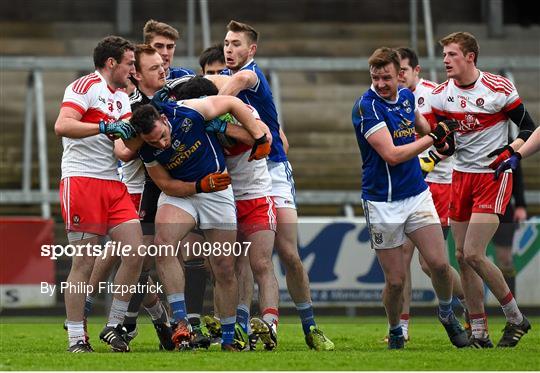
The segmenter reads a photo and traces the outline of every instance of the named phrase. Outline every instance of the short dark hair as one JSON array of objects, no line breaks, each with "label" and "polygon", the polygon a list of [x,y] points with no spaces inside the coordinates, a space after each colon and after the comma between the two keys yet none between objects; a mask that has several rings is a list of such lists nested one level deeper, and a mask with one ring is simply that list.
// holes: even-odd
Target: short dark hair
[{"label": "short dark hair", "polygon": [[378,69],[383,67],[389,64],[393,64],[395,67],[397,73],[401,72],[400,71],[400,58],[396,50],[386,47],[382,47],[375,50],[368,60],[368,65],[369,63],[370,68],[373,67]]},{"label": "short dark hair", "polygon": [[155,125],[155,121],[159,119],[160,115],[156,109],[152,105],[146,104],[147,105],[142,105],[135,109],[130,119],[130,122],[138,133],[143,134],[148,134],[154,129]]},{"label": "short dark hair", "polygon": [[409,60],[409,64],[413,69],[417,67],[419,63],[418,57],[416,53],[413,49],[406,47],[400,47],[396,49],[401,59],[407,59]]},{"label": "short dark hair", "polygon": [[247,24],[238,22],[233,20],[231,20],[227,26],[227,30],[229,31],[236,32],[241,32],[246,34],[248,38],[251,42],[256,44],[258,42],[259,34],[253,27]]},{"label": "short dark hair", "polygon": [[172,90],[171,95],[177,100],[182,100],[195,98],[199,98],[205,96],[213,96],[218,94],[218,90],[215,84],[211,81],[201,76],[196,76],[184,83],[179,85]]},{"label": "short dark hair", "polygon": [[120,63],[125,52],[129,50],[134,52],[135,46],[131,42],[119,36],[110,35],[106,37],[100,41],[94,49],[93,56],[94,64],[96,68],[104,68],[106,62],[108,58],[113,58],[119,63]]},{"label": "short dark hair", "polygon": [[202,52],[199,58],[199,63],[204,72],[204,69],[207,64],[211,64],[217,61],[225,64],[224,47],[222,43],[207,48]]}]

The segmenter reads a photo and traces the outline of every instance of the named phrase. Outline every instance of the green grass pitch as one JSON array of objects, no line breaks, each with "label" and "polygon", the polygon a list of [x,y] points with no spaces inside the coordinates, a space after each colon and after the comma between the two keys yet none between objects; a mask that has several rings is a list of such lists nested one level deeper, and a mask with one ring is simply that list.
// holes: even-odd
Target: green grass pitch
[{"label": "green grass pitch", "polygon": [[[146,319],[139,327],[139,335],[131,344],[132,352],[128,354],[116,354],[109,352],[108,347],[97,339],[103,324],[103,318],[91,318],[89,328],[92,344],[96,352],[92,354],[70,354],[66,352],[66,333],[62,328],[63,318],[46,318],[0,317],[0,370],[126,370],[133,371],[156,370],[222,370],[227,371],[250,370],[393,370],[540,370],[540,318],[530,318],[533,328],[515,349],[492,349],[488,350],[458,349],[451,346],[442,327],[434,317],[413,317],[411,323],[411,340],[403,351],[388,351],[382,340],[386,332],[386,320],[381,317],[318,317],[318,324],[336,345],[336,352],[318,352],[307,350],[297,317],[282,317],[279,328],[279,345],[276,351],[269,352],[263,351],[236,353],[222,353],[217,346],[212,346],[209,351],[162,352],[157,350],[157,340],[152,326]],[[497,342],[501,335],[503,318],[490,318],[490,331],[493,341]]]}]

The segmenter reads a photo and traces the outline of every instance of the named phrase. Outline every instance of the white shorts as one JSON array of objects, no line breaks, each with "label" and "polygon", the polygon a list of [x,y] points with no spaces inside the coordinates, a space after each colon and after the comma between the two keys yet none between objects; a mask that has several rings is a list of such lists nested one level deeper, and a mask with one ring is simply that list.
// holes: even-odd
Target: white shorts
[{"label": "white shorts", "polygon": [[440,224],[440,220],[434,205],[431,193],[428,189],[418,195],[394,202],[379,202],[364,200],[364,211],[370,234],[372,249],[389,249],[401,246],[405,240],[405,235],[425,226],[436,224]]},{"label": "white shorts", "polygon": [[272,179],[272,188],[271,195],[274,199],[275,208],[289,208],[296,209],[295,194],[295,187],[292,172],[292,167],[288,161],[282,162],[275,162],[268,160],[267,163],[268,170]]},{"label": "white shorts", "polygon": [[225,190],[212,193],[200,193],[190,196],[181,198],[169,196],[162,192],[158,201],[158,209],[161,205],[168,204],[184,210],[192,216],[201,230],[213,229],[226,230],[237,230],[236,209],[232,189],[230,186]]}]

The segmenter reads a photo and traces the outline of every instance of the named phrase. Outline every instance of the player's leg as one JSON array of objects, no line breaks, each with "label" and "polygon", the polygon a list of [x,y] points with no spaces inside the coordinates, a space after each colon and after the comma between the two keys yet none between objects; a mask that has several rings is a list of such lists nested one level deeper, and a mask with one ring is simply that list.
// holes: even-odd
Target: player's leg
[{"label": "player's leg", "polygon": [[439,301],[438,316],[446,331],[452,344],[459,348],[468,345],[467,334],[454,315],[452,307],[452,281],[449,262],[446,252],[446,247],[439,217],[434,205],[430,191],[427,190],[417,196],[407,199],[404,203],[404,210],[410,212],[405,224],[405,231],[407,235],[416,246],[428,265],[431,275],[431,281]]},{"label": "player's leg", "polygon": [[400,318],[403,302],[403,291],[405,279],[405,268],[403,264],[403,255],[402,246],[386,249],[377,249],[376,254],[384,273],[385,281],[385,286],[383,291],[382,298],[388,320],[389,330],[389,338],[388,345],[390,349],[399,349],[403,348],[404,340]]},{"label": "player's leg", "polygon": [[238,304],[238,283],[235,273],[235,264],[236,258],[231,251],[226,250],[233,247],[236,240],[237,230],[236,209],[231,187],[219,192],[195,195],[194,197],[199,215],[199,228],[204,231],[205,237],[212,247],[212,253],[210,257],[210,262],[215,279],[215,292],[220,295],[217,298],[219,307],[222,335],[222,350],[237,350],[240,344],[246,345],[248,341],[235,341],[236,308]]},{"label": "player's leg", "polygon": [[515,288],[515,279],[516,273],[513,262],[512,249],[513,238],[516,228],[516,224],[513,220],[514,212],[514,206],[510,203],[507,207],[505,214],[500,217],[500,223],[498,228],[493,237],[492,241],[495,247],[495,262],[501,271],[510,290],[514,296],[516,295]]},{"label": "player's leg", "polygon": [[279,289],[272,261],[272,253],[275,234],[274,230],[262,230],[251,233],[247,236],[246,241],[251,242],[249,254],[249,260],[255,281],[258,285],[259,293],[259,307],[261,311],[262,320],[257,318],[252,319],[252,324],[253,332],[259,336],[264,345],[266,350],[273,350],[277,345],[277,329],[279,318],[278,306],[279,298]]},{"label": "player's leg", "polygon": [[[215,291],[218,295],[216,300],[219,307],[221,328],[222,332],[222,348],[226,349],[234,345],[235,333],[236,313],[238,302],[238,282],[235,273],[235,257],[232,255],[224,255],[222,252],[221,255],[211,255],[210,262],[215,278]],[[236,239],[236,231],[231,230],[205,229],[205,235],[208,241],[212,243],[218,243],[222,249],[224,244],[228,243],[232,246]],[[247,340],[242,342],[247,343]]]},{"label": "player's leg", "polygon": [[516,345],[524,334],[530,329],[530,324],[520,311],[514,298],[500,270],[486,255],[486,248],[498,226],[498,216],[494,214],[477,213],[473,213],[471,219],[465,240],[464,251],[465,260],[485,282],[500,304],[506,317],[507,322],[503,336],[497,346],[504,347],[512,347]]},{"label": "player's leg", "polygon": [[402,325],[402,329],[405,341],[409,341],[409,329],[410,311],[410,307],[412,295],[411,272],[411,263],[414,252],[415,247],[411,240],[406,239],[403,245],[403,257],[405,268],[405,279],[403,293],[403,304],[401,313],[400,318],[400,324]]},{"label": "player's leg", "polygon": [[[86,296],[84,292],[71,291],[71,286],[64,294],[66,313],[66,320],[65,324],[68,334],[69,352],[92,352],[93,350],[88,341],[89,339],[86,330],[85,304]],[[93,256],[84,255],[82,256],[73,256],[71,268],[68,276],[66,282],[74,286],[82,284],[89,284],[89,282],[95,260]],[[69,241],[73,245],[97,245],[99,241],[99,237],[92,234],[90,238],[73,241]],[[80,233],[81,238],[84,234]]]},{"label": "player's leg", "polygon": [[99,283],[107,280],[114,268],[120,261],[120,257],[112,253],[112,241],[107,241],[109,242],[102,246],[103,250],[103,255],[96,257],[90,278],[89,283],[94,290],[94,293],[87,295],[85,303],[85,317],[88,317],[95,299],[97,290],[99,286]]},{"label": "player's leg", "polygon": [[155,258],[156,262],[156,271],[163,285],[169,303],[171,308],[171,321],[173,324],[173,335],[172,340],[177,347],[181,349],[188,347],[191,339],[191,330],[187,317],[184,288],[185,282],[183,270],[178,258],[177,245],[195,226],[195,220],[196,212],[194,212],[189,199],[176,198],[168,196],[164,196],[158,208],[155,221],[156,232],[154,240],[154,244],[158,247],[171,247],[175,249],[161,251],[159,255]]},{"label": "player's leg", "polygon": [[205,241],[202,232],[196,229],[189,233],[181,242],[181,252],[183,260],[185,279],[185,293],[187,316],[193,331],[192,345],[196,348],[208,348],[211,341],[208,331],[201,321],[201,315],[203,311],[204,298],[208,277],[208,273],[205,262],[204,256],[200,255],[200,249]]}]

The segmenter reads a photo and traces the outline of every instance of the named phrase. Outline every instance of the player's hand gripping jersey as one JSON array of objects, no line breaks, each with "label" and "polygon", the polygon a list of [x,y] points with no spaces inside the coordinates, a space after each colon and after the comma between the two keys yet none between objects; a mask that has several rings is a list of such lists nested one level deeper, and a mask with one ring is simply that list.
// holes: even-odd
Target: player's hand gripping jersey
[{"label": "player's hand gripping jersey", "polygon": [[352,119],[363,162],[362,198],[371,201],[389,202],[403,199],[417,195],[426,190],[427,186],[423,179],[417,156],[395,166],[390,166],[371,146],[367,140],[370,135],[385,127],[390,133],[395,146],[404,145],[415,141],[415,130],[414,126],[415,114],[415,98],[411,91],[405,88],[399,88],[396,101],[390,102],[380,97],[371,87],[353,106]]},{"label": "player's hand gripping jersey", "polygon": [[[267,167],[266,159],[247,161],[252,150],[252,146],[238,142],[236,145],[227,149],[227,153],[226,160],[227,168],[232,180],[232,184],[235,200],[242,200],[259,198],[271,195],[272,187],[272,181],[269,173]],[[256,119],[260,120],[258,112],[252,107],[247,105]],[[234,117],[231,117],[237,122]]]},{"label": "player's hand gripping jersey", "polygon": [[[107,84],[102,76],[97,71],[78,79],[66,88],[63,100],[62,107],[69,107],[74,109],[82,115],[81,122],[98,123],[102,120],[108,122],[112,122],[130,117],[131,111],[128,96],[123,90],[112,90]],[[77,176],[82,176],[108,180],[119,180],[117,168],[117,161],[113,153],[114,142],[109,139],[105,133],[85,138],[77,139],[62,137],[64,150],[62,160],[62,178]]]},{"label": "player's hand gripping jersey", "polygon": [[511,121],[506,113],[516,107],[522,102],[513,84],[507,79],[497,75],[480,71],[479,77],[473,86],[465,89],[458,87],[452,78],[445,82],[432,91],[431,102],[433,113],[437,116],[454,119],[459,122],[459,127],[454,135],[456,140],[455,169],[462,172],[483,173],[490,173],[495,172],[487,166],[494,160],[486,156],[492,151],[502,147],[507,143],[508,135],[508,127]]},{"label": "player's hand gripping jersey", "polygon": [[[424,115],[432,127],[433,128],[437,123],[436,119],[432,112],[431,101],[431,93],[434,88],[436,88],[437,84],[428,80],[420,79],[413,93],[416,101],[416,107],[420,113]],[[451,184],[452,172],[454,164],[454,156],[449,157],[438,162],[432,171],[428,173],[425,179],[428,182],[433,182],[443,184]],[[433,146],[420,154],[419,157],[429,157],[429,151],[436,151],[435,147]]]}]

